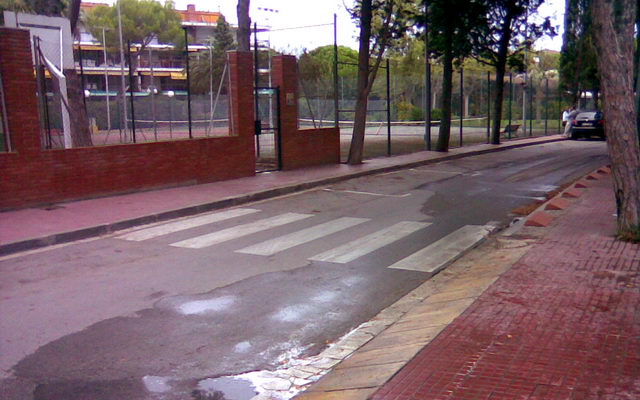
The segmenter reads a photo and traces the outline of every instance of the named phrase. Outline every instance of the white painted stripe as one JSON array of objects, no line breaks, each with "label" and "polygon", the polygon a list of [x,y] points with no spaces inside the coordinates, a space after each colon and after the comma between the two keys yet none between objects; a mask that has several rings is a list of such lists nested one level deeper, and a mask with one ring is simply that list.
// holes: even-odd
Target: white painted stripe
[{"label": "white painted stripe", "polygon": [[406,236],[430,225],[430,223],[425,223],[410,221],[403,221],[369,235],[363,237],[336,248],[319,254],[309,258],[309,260],[318,261],[324,261],[338,263],[347,263],[376,250],[396,241]]},{"label": "white painted stripe", "polygon": [[467,225],[451,233],[428,246],[393,264],[388,268],[427,272],[432,273],[441,269],[461,256],[468,250],[484,239],[495,228],[491,225],[480,226],[474,225]]},{"label": "white painted stripe", "polygon": [[357,218],[343,217],[305,229],[244,248],[236,251],[240,253],[269,256],[279,252],[317,239],[329,235],[365,222],[370,220],[363,218]]},{"label": "white painted stripe", "polygon": [[228,241],[279,226],[307,218],[313,216],[308,214],[286,213],[280,215],[241,225],[229,228],[216,232],[196,237],[171,244],[171,246],[189,248],[202,248]]},{"label": "white painted stripe", "polygon": [[402,198],[407,197],[411,195],[411,193],[407,193],[402,195],[392,195],[384,194],[369,192],[358,191],[348,190],[339,190],[327,188],[321,189],[325,191],[343,193],[358,194],[363,195],[378,196],[383,197],[387,197]]},{"label": "white painted stripe", "polygon": [[138,230],[116,237],[119,239],[134,241],[141,241],[176,232],[208,224],[255,213],[261,210],[252,209],[238,208],[209,214],[192,218],[185,219],[148,228]]}]

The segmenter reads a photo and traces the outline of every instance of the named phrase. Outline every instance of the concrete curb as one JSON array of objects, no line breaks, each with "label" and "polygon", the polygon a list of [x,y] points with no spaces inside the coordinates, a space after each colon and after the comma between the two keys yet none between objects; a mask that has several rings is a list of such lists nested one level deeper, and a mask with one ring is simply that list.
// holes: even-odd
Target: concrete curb
[{"label": "concrete curb", "polygon": [[496,148],[480,149],[459,154],[444,154],[440,157],[375,168],[364,171],[360,171],[299,183],[287,185],[250,193],[221,199],[210,202],[118,221],[75,230],[57,233],[37,238],[33,238],[4,244],[0,244],[0,257],[24,251],[91,238],[142,225],[166,221],[171,219],[195,215],[206,212],[272,198],[360,177],[390,172],[473,156],[525,147],[562,141],[568,139],[555,135],[545,140],[541,139],[533,142],[514,142]]}]

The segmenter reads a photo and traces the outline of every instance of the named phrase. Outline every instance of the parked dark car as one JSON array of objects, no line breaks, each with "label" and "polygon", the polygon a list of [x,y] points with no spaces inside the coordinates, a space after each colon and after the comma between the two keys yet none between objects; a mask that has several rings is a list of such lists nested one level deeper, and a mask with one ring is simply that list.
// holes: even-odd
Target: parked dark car
[{"label": "parked dark car", "polygon": [[602,111],[579,111],[572,122],[571,133],[571,139],[577,139],[580,137],[586,137],[597,136],[605,140],[605,132],[604,125],[605,123]]}]

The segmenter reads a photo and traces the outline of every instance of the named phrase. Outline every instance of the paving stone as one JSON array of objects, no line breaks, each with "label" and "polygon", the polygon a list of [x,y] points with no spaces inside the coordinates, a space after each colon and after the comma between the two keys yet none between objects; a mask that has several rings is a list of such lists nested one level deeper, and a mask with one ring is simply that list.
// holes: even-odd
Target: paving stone
[{"label": "paving stone", "polygon": [[364,389],[342,390],[337,391],[325,392],[305,392],[294,398],[297,400],[365,400],[369,398],[369,396],[375,392],[376,388],[368,388]]},{"label": "paving stone", "polygon": [[341,361],[339,359],[329,358],[325,358],[323,357],[311,363],[310,366],[321,369],[329,369],[333,367],[338,363]]},{"label": "paving stone", "polygon": [[260,386],[266,390],[273,391],[286,391],[290,389],[292,384],[291,381],[284,379],[274,379],[270,381],[263,382]]},{"label": "paving stone", "polygon": [[555,218],[550,214],[543,211],[537,211],[530,215],[525,223],[525,226],[543,227],[547,227],[552,223]]},{"label": "paving stone", "polygon": [[589,186],[586,180],[581,180],[577,182],[576,182],[574,186],[575,187],[581,189],[588,188]]},{"label": "paving stone", "polygon": [[577,198],[583,195],[583,190],[581,189],[571,188],[566,190],[562,193],[562,197],[569,198]]},{"label": "paving stone", "polygon": [[584,178],[587,180],[597,180],[601,177],[594,173],[588,175]]},{"label": "paving stone", "polygon": [[483,292],[481,288],[472,286],[472,287],[467,288],[441,292],[428,297],[424,302],[426,304],[447,302],[464,299],[474,298],[478,296]]},{"label": "paving stone", "polygon": [[571,205],[570,201],[564,198],[558,197],[556,197],[549,201],[545,207],[545,210],[563,210],[567,208]]},{"label": "paving stone", "polygon": [[339,373],[329,374],[322,378],[307,390],[312,392],[370,388],[375,387],[383,384],[405,364],[401,362],[395,363],[340,369]]},{"label": "paving stone", "polygon": [[344,348],[340,346],[333,346],[323,351],[318,355],[324,358],[329,358],[341,360],[351,354],[355,349],[351,348]]},{"label": "paving stone", "polygon": [[368,351],[358,351],[338,365],[334,371],[337,371],[343,368],[350,368],[369,365],[373,365],[400,362],[407,362],[424,347],[422,344],[416,344],[412,345],[403,345],[370,350]]},{"label": "paving stone", "polygon": [[443,328],[442,326],[437,326],[425,327],[424,324],[416,329],[410,329],[402,330],[396,325],[392,326],[393,331],[387,330],[378,336],[361,348],[361,351],[368,351],[372,350],[403,345],[425,344],[432,340]]}]

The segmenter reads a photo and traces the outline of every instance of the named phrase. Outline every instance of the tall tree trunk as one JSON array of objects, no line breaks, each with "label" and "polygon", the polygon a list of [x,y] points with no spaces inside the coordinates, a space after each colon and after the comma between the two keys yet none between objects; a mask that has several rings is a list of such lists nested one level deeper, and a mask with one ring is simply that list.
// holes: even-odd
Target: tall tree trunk
[{"label": "tall tree trunk", "polygon": [[611,160],[618,219],[618,233],[624,235],[640,229],[640,148],[637,129],[637,115],[633,90],[634,24],[636,7],[633,0],[594,0],[593,9],[598,56],[597,60],[604,100],[604,114],[607,122],[606,129],[609,155]]},{"label": "tall tree trunk", "polygon": [[640,141],[640,2],[638,2],[636,9],[636,47],[634,65],[635,80],[635,84],[634,88],[636,95],[637,128]]},{"label": "tall tree trunk", "polygon": [[249,15],[250,0],[238,0],[237,9],[238,27],[237,31],[237,35],[238,51],[250,51],[251,22]]},{"label": "tall tree trunk", "polygon": [[369,75],[370,47],[372,12],[372,0],[363,0],[361,6],[359,46],[357,89],[357,99],[355,108],[354,123],[350,148],[347,163],[352,165],[362,163],[367,111],[369,88]]},{"label": "tall tree trunk", "polygon": [[[442,92],[440,107],[442,111],[442,115],[440,123],[438,139],[436,146],[436,151],[443,152],[447,152],[449,148],[451,121],[452,82],[453,76],[453,56],[452,54],[453,28],[450,24],[446,24],[444,31],[443,71]],[[451,20],[451,6],[445,3],[445,15],[447,20]]]},{"label": "tall tree trunk", "polygon": [[85,105],[83,100],[84,94],[84,90],[80,76],[76,73],[75,69],[68,69],[63,71],[66,79],[68,99],[71,134],[73,147],[87,147],[93,145],[91,136],[91,132],[89,128],[89,121]]},{"label": "tall tree trunk", "polygon": [[[75,69],[68,69],[63,71],[67,82],[67,95],[68,99],[71,135],[72,139],[73,147],[83,147],[92,146],[91,132],[89,128],[89,120],[86,107],[84,101],[84,89],[82,79],[78,75]],[[72,36],[76,35],[80,11],[81,0],[72,0],[69,9],[69,19],[71,28]]]},{"label": "tall tree trunk", "polygon": [[506,64],[508,53],[508,48],[511,37],[511,26],[512,16],[509,12],[506,16],[501,28],[502,35],[499,44],[496,66],[495,94],[493,108],[493,126],[491,130],[491,144],[500,144],[500,133],[502,114],[502,107],[504,95],[504,78],[506,70]]}]

